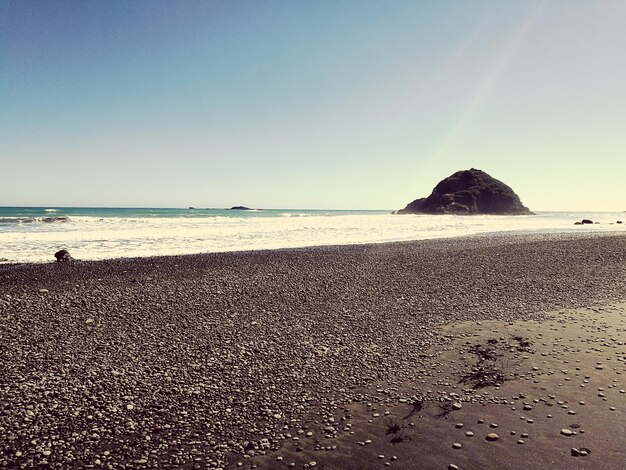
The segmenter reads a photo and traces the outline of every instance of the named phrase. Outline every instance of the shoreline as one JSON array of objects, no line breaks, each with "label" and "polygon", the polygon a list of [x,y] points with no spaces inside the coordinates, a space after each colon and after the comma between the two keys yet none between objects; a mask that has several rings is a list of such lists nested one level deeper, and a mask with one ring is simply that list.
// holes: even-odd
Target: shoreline
[{"label": "shoreline", "polygon": [[[154,216],[140,218],[114,217],[105,218],[81,217],[68,224],[3,225],[0,235],[0,263],[7,264],[48,262],[59,249],[67,249],[75,259],[92,260],[114,259],[122,257],[142,257],[241,251],[387,243],[484,235],[491,236],[514,234],[519,235],[609,233],[626,233],[626,226],[615,223],[621,218],[617,213],[610,216],[597,213],[548,213],[536,216],[432,216],[424,215],[397,217],[390,214],[367,214],[359,216],[354,213],[340,214],[280,214],[269,217],[251,217],[173,218]],[[602,223],[580,226],[574,224],[580,217]]]},{"label": "shoreline", "polygon": [[[572,231],[546,232],[539,230],[519,231],[519,230],[488,232],[432,238],[424,238],[420,239],[373,242],[359,242],[343,244],[314,245],[306,246],[269,248],[242,250],[213,251],[193,253],[108,258],[98,259],[74,259],[73,263],[82,264],[116,262],[137,262],[154,260],[204,257],[218,255],[249,255],[277,252],[282,253],[322,250],[328,249],[333,250],[339,250],[357,247],[374,247],[400,245],[410,245],[418,243],[442,242],[460,240],[460,241],[477,239],[481,240],[488,239],[502,241],[523,242],[545,241],[613,237],[626,237],[626,232],[612,231],[576,232],[573,228]],[[49,260],[36,262],[6,262],[0,261],[0,272],[3,267],[43,266],[56,263],[52,252]]]},{"label": "shoreline", "polygon": [[[460,354],[449,327],[493,321],[503,325],[547,318],[554,310],[605,305],[622,300],[626,285],[626,235],[570,235],[484,236],[391,243],[80,262],[0,266],[0,443],[0,465],[94,466],[119,468],[130,462],[136,469],[154,465],[170,468],[197,464],[214,468],[282,468],[295,461],[300,469],[314,460],[320,468],[342,468],[336,456],[346,455],[363,468],[380,468],[387,460],[372,457],[357,441],[388,439],[367,421],[345,417],[379,412],[366,405],[389,395],[401,405],[438,399],[421,380],[450,383],[450,375],[438,365],[441,354]],[[397,468],[406,468],[411,449],[393,446],[398,458]],[[424,461],[437,462],[448,454],[434,450]],[[505,448],[491,460],[515,458]],[[339,439],[345,423],[356,433]]]}]

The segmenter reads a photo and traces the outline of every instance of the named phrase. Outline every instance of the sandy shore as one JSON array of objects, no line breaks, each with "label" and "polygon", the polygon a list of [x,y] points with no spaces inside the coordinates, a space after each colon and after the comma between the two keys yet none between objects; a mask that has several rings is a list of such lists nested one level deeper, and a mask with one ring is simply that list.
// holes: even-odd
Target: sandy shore
[{"label": "sandy shore", "polygon": [[[42,265],[0,266],[0,465],[121,468],[166,467],[303,468],[384,468],[623,468],[626,448],[623,444],[625,345],[626,236],[515,235],[390,244]],[[499,435],[496,441],[485,440],[489,432]]]}]

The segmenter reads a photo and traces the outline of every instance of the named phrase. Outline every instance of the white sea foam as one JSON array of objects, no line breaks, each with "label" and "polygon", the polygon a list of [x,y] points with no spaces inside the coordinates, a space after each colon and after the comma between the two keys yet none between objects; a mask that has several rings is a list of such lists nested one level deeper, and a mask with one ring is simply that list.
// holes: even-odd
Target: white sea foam
[{"label": "white sea foam", "polygon": [[[331,214],[299,216],[239,217],[218,216],[206,217],[140,217],[136,218],[71,216],[70,222],[55,224],[32,223],[16,226],[11,229],[0,228],[0,257],[12,262],[37,262],[50,261],[57,250],[67,248],[76,259],[88,260],[129,257],[301,247],[346,244],[373,243],[450,237],[495,232],[567,232],[626,231],[626,226],[613,224],[621,214],[606,214],[546,213],[530,216],[446,216],[371,214],[351,214],[342,215]],[[572,225],[585,216],[601,221],[600,225]]]}]

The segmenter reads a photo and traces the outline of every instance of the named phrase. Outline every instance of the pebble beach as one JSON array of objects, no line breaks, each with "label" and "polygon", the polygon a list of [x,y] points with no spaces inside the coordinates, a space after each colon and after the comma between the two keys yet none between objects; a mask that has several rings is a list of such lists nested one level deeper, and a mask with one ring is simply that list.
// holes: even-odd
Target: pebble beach
[{"label": "pebble beach", "polygon": [[626,236],[619,234],[495,235],[395,243],[61,263],[0,265],[0,466],[11,468],[424,468],[428,469],[519,468],[623,468],[626,450],[621,432],[626,414],[626,297]]}]

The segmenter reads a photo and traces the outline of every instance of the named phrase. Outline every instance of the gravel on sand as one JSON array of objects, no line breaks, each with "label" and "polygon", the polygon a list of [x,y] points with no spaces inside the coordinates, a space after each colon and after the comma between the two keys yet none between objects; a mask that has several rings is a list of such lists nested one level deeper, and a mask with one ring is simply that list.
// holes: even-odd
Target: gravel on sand
[{"label": "gravel on sand", "polygon": [[375,381],[401,382],[414,375],[422,363],[422,352],[447,340],[436,328],[447,323],[470,320],[539,318],[542,312],[558,308],[584,306],[621,298],[626,286],[626,236],[511,235],[386,244],[84,262],[0,266],[0,466],[116,466],[120,465],[175,467],[186,465],[220,467],[237,464],[229,456],[240,454],[242,458],[266,453],[299,436],[304,418],[314,413],[326,418],[328,427],[337,427],[329,418],[338,407],[358,401],[368,402],[367,391]]}]

